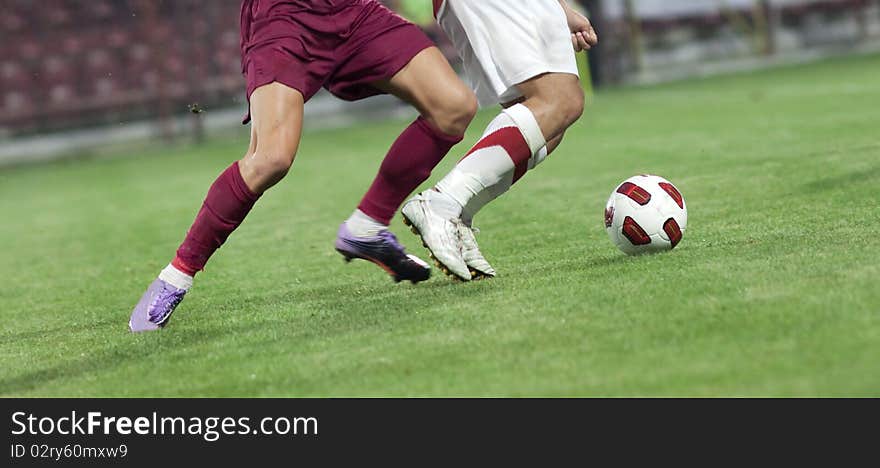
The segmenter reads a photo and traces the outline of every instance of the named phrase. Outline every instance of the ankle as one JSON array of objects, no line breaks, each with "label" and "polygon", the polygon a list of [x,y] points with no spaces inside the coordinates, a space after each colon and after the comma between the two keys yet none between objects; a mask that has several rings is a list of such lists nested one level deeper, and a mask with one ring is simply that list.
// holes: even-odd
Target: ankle
[{"label": "ankle", "polygon": [[459,219],[462,215],[463,207],[455,198],[444,192],[439,187],[431,190],[426,193],[426,197],[431,204],[432,211],[447,219]]},{"label": "ankle", "polygon": [[361,209],[356,209],[345,223],[350,233],[356,237],[376,237],[382,230],[387,230],[389,226],[363,212]]},{"label": "ankle", "polygon": [[178,269],[173,262],[161,271],[158,278],[179,289],[185,290],[189,290],[193,284],[194,276]]}]

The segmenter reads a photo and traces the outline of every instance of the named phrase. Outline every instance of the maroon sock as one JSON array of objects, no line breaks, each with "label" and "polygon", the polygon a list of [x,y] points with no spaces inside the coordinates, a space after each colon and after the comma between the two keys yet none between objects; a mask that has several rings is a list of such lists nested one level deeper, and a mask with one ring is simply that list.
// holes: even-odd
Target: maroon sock
[{"label": "maroon sock", "polygon": [[388,224],[404,200],[422,183],[430,177],[431,172],[449,151],[454,146],[462,140],[463,136],[446,135],[423,118],[421,116],[401,134],[392,146],[382,163],[378,174],[359,206],[360,210],[377,221]]},{"label": "maroon sock", "polygon": [[177,269],[192,276],[197,272],[202,270],[213,253],[222,246],[228,237],[243,221],[259,197],[249,189],[243,179],[237,161],[221,174],[211,186],[199,212],[185,239],[177,251],[176,257],[172,263]]}]

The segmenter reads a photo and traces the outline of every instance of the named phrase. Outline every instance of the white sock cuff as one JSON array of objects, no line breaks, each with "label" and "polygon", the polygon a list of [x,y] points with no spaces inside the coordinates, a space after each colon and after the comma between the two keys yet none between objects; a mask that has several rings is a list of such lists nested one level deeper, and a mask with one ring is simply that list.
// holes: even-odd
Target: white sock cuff
[{"label": "white sock cuff", "polygon": [[188,290],[193,286],[193,277],[186,274],[178,270],[171,263],[163,269],[159,275],[159,279],[164,281],[179,289]]},{"label": "white sock cuff", "polygon": [[536,153],[529,159],[529,170],[532,170],[546,159],[549,153],[547,148],[548,147],[544,146]]},{"label": "white sock cuff", "polygon": [[532,155],[537,154],[541,148],[546,146],[546,141],[542,131],[532,111],[526,106],[522,104],[517,104],[508,108],[503,111],[518,127],[525,138],[530,148]]},{"label": "white sock cuff", "polygon": [[502,110],[488,125],[484,132],[480,138],[481,140],[491,134],[494,133],[502,128],[516,126],[516,122],[508,115]]}]

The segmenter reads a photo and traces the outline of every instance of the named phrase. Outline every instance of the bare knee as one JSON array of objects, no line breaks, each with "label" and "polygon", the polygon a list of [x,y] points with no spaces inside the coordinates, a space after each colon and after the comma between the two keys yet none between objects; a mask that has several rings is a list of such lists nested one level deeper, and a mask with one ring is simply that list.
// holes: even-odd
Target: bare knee
[{"label": "bare knee", "polygon": [[441,99],[437,99],[437,104],[428,110],[426,117],[441,131],[450,135],[463,135],[478,111],[478,105],[476,97],[469,89],[462,87],[462,89],[449,92]]},{"label": "bare knee", "polygon": [[288,151],[270,148],[265,150],[258,145],[255,152],[247,154],[241,161],[240,166],[243,178],[250,189],[256,193],[261,193],[275,185],[286,176],[292,165],[295,155],[294,151]]},{"label": "bare knee", "polygon": [[577,121],[583,115],[585,103],[585,99],[583,89],[579,85],[575,86],[568,86],[564,89],[559,90],[555,95],[553,101],[553,108],[562,116],[564,123],[563,131]]},{"label": "bare knee", "polygon": [[563,74],[548,74],[520,85],[520,90],[527,97],[524,102],[533,112],[546,137],[551,140],[563,132],[581,117],[584,111],[584,93],[579,81],[575,76]]},{"label": "bare knee", "polygon": [[293,155],[286,154],[279,152],[269,152],[261,155],[258,159],[258,168],[268,177],[280,179],[284,177],[289,171],[293,162]]},{"label": "bare knee", "polygon": [[251,146],[239,165],[242,177],[250,189],[256,193],[262,193],[282,179],[288,172],[292,164],[298,147],[302,124],[304,97],[298,90],[276,82],[257,88],[250,96],[250,108],[253,119],[252,128]]}]

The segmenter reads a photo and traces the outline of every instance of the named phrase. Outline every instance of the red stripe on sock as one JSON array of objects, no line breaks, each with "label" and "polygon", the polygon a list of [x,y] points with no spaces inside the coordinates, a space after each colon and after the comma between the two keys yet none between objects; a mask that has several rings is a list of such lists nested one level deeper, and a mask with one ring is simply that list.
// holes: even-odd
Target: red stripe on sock
[{"label": "red stripe on sock", "polygon": [[517,164],[515,167],[514,176],[512,182],[513,185],[524,176],[528,170],[528,159],[525,162]]},{"label": "red stripe on sock", "polygon": [[517,167],[524,163],[526,168],[531,155],[530,147],[521,132],[517,127],[504,127],[488,135],[478,142],[462,159],[466,158],[479,150],[497,146],[501,146]]},{"label": "red stripe on sock", "polygon": [[513,181],[514,183],[520,179],[528,170],[528,162],[532,155],[529,145],[522,133],[518,127],[504,127],[488,135],[478,142],[463,159],[469,156],[479,150],[497,146],[501,146],[514,163],[515,169]]}]

